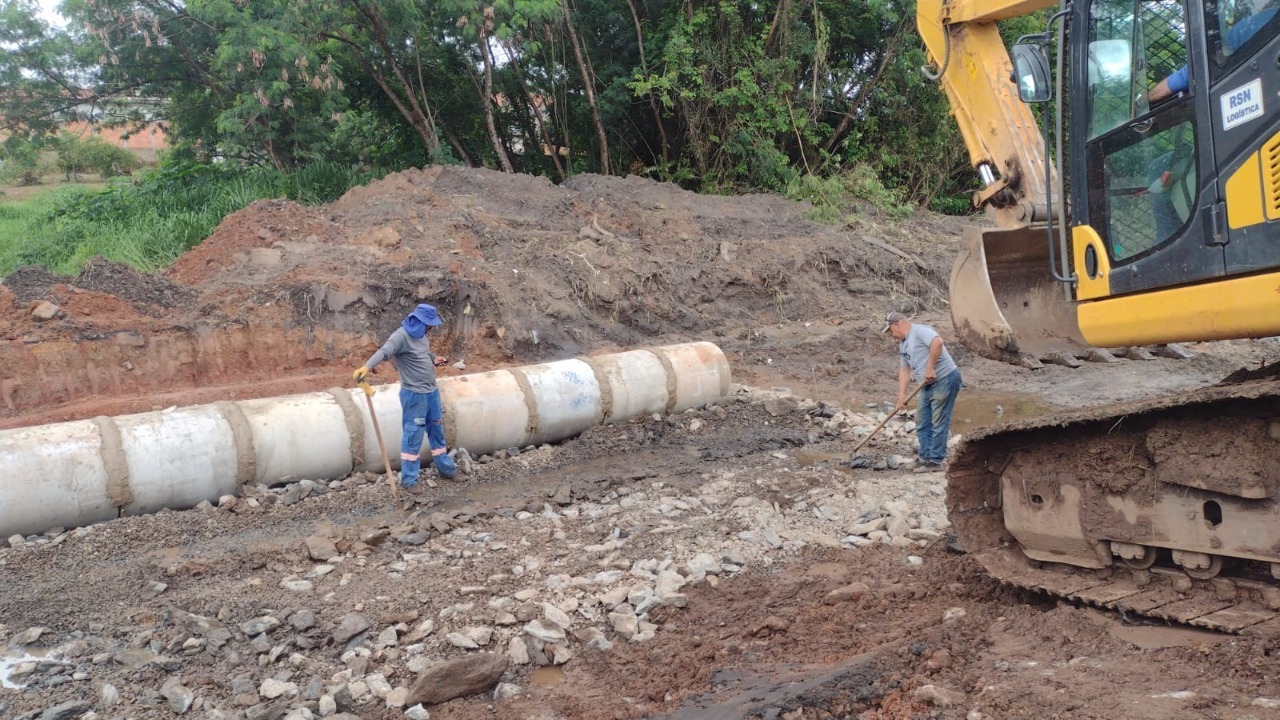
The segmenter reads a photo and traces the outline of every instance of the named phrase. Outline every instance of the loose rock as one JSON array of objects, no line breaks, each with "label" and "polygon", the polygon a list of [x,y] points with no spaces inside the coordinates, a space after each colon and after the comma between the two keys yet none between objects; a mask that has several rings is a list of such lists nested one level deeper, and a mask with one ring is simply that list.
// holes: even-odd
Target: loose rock
[{"label": "loose rock", "polygon": [[406,705],[437,704],[456,698],[482,693],[495,686],[508,666],[508,659],[504,656],[491,653],[479,653],[459,659],[443,662],[430,667],[420,676],[411,689],[406,700]]},{"label": "loose rock", "polygon": [[72,700],[47,709],[39,715],[39,720],[71,720],[78,717],[91,710],[91,704],[84,701]]},{"label": "loose rock", "polygon": [[305,540],[305,544],[308,555],[312,559],[321,562],[326,562],[333,558],[341,555],[337,548],[335,541],[327,537],[315,535],[309,537]]},{"label": "loose rock", "polygon": [[166,699],[171,710],[177,714],[184,714],[191,706],[195,698],[195,693],[181,684],[181,679],[175,676],[166,681],[161,689],[161,693]]},{"label": "loose rock", "polygon": [[278,698],[282,696],[293,697],[298,694],[298,687],[295,683],[278,681],[270,678],[262,682],[258,692],[262,698],[270,700]]},{"label": "loose rock", "polygon": [[371,624],[368,618],[361,614],[357,613],[349,613],[343,619],[334,631],[332,636],[335,642],[339,644],[344,644],[356,636],[370,628]]},{"label": "loose rock", "polygon": [[958,692],[930,684],[919,687],[913,694],[914,699],[940,707],[950,707],[964,702],[964,695]]},{"label": "loose rock", "polygon": [[61,308],[57,305],[48,301],[40,301],[32,311],[31,316],[38,321],[46,321],[54,318],[61,312]]},{"label": "loose rock", "polygon": [[829,592],[824,598],[823,603],[831,605],[858,600],[869,591],[869,587],[865,583],[858,582],[835,589]]}]

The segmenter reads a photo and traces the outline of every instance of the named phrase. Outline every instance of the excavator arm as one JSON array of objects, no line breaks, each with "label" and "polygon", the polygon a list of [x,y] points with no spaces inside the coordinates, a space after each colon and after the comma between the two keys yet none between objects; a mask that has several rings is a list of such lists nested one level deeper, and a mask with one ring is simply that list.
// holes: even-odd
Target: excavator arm
[{"label": "excavator arm", "polygon": [[1051,0],[920,0],[917,6],[917,24],[975,168],[984,187],[974,195],[975,206],[984,209],[999,227],[1017,227],[1048,218],[1046,173],[1053,172],[1043,153],[1043,139],[1028,105],[1020,101],[1013,78],[1012,62],[1000,36],[996,21],[1025,15],[1057,4]]},{"label": "excavator arm", "polygon": [[1057,258],[1043,222],[1054,216],[1049,197],[1050,183],[1059,188],[1051,163],[1047,163],[1044,140],[1030,107],[1020,99],[1013,76],[1013,64],[995,23],[1056,5],[1052,0],[919,0],[917,23],[936,71],[931,71],[946,93],[972,162],[983,187],[974,194],[974,206],[984,210],[996,228],[967,228],[950,279],[951,313],[956,334],[967,347],[986,357],[1026,367],[1039,368],[1043,361],[1078,366],[1078,357],[1090,351],[1080,333],[1070,288],[1056,281],[1050,269],[1063,263]]}]

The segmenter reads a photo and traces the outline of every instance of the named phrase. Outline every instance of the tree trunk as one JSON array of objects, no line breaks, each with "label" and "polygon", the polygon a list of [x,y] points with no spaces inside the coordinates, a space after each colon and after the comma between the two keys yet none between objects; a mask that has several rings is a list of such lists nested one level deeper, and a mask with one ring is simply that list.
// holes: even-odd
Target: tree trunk
[{"label": "tree trunk", "polygon": [[529,90],[524,77],[524,72],[519,62],[517,53],[512,43],[502,43],[503,48],[516,71],[516,76],[523,94],[530,109],[530,113],[541,138],[541,142],[545,147],[551,158],[559,178],[563,180],[566,176],[564,168],[560,160],[557,149],[543,121],[541,105],[537,102]]},{"label": "tree trunk", "polygon": [[778,42],[781,42],[780,37],[782,30],[783,18],[787,10],[787,4],[786,0],[780,0],[776,9],[775,14],[768,35],[767,35],[763,52],[767,56],[772,56],[777,49]]},{"label": "tree trunk", "polygon": [[496,127],[493,110],[493,82],[491,50],[486,33],[482,25],[478,34],[478,38],[483,64],[483,79],[482,104],[485,120],[486,128],[496,155],[503,171],[509,173],[515,172]]},{"label": "tree trunk", "polygon": [[873,76],[861,85],[858,91],[850,101],[840,123],[824,145],[824,150],[829,153],[844,139],[856,112],[874,89],[888,65],[892,60],[896,52],[896,48],[903,38],[905,24],[905,20],[899,27],[890,41]]},{"label": "tree trunk", "polygon": [[427,103],[425,99],[420,103],[413,86],[406,77],[388,41],[386,27],[378,10],[376,1],[365,7],[357,0],[351,0],[353,7],[369,21],[374,41],[382,51],[395,76],[405,91],[412,113],[410,121],[427,142],[428,151],[434,153],[438,151],[440,141]]},{"label": "tree trunk", "polygon": [[[423,142],[429,154],[437,153],[439,146],[439,140],[421,116],[417,114],[391,86],[387,78],[365,55],[360,45],[348,38],[329,34],[321,34],[321,36],[339,41],[351,48],[354,56],[367,73],[378,85]],[[406,94],[412,97],[413,88],[405,87]]]},{"label": "tree trunk", "polygon": [[458,158],[470,167],[478,167],[477,163],[467,152],[460,140],[447,124],[442,124],[443,131],[450,145],[458,155]]},{"label": "tree trunk", "polygon": [[[665,164],[670,162],[670,143],[666,133],[665,126],[662,120],[654,93],[650,90],[648,94],[649,103],[660,138],[662,159]],[[635,5],[634,0],[627,0],[632,16],[636,31],[641,69],[642,74],[647,78],[648,74],[647,63],[645,57],[644,41],[640,19]]]},{"label": "tree trunk", "polygon": [[579,40],[571,18],[568,0],[561,0],[561,5],[566,24],[567,31],[582,78],[585,91],[597,133],[600,146],[600,152],[601,174],[610,175],[610,159],[606,132],[598,109],[591,75],[588,70]]}]

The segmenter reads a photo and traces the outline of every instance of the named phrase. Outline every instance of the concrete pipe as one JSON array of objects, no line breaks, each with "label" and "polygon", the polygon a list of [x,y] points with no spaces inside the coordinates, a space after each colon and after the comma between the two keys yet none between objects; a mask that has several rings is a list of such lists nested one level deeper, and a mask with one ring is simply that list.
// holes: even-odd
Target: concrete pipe
[{"label": "concrete pipe", "polygon": [[[162,508],[182,509],[235,492],[245,483],[276,484],[304,479],[337,479],[355,471],[382,471],[382,458],[362,391],[336,388],[326,392],[204,405],[154,412],[0,431],[0,536],[96,523],[119,516],[154,512]],[[598,424],[618,422],[649,414],[678,412],[726,398],[730,387],[730,368],[724,355],[716,345],[704,342],[661,347],[519,367],[440,379],[448,442],[478,455],[501,449],[564,440]],[[388,453],[397,468],[401,431],[398,384],[379,386],[373,404]]]}]

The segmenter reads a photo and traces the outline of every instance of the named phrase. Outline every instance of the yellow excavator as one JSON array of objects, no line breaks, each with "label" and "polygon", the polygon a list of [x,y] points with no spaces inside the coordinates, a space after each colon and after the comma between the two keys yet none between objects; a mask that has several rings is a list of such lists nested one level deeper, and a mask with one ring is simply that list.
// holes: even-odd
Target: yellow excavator
[{"label": "yellow excavator", "polygon": [[[917,22],[933,66],[923,70],[945,90],[981,185],[973,199],[996,227],[967,231],[950,280],[951,313],[960,341],[981,355],[1033,368],[1044,362],[1147,357],[1144,345],[1280,336],[1280,0],[1078,0],[1060,5],[1042,0],[919,0]],[[1275,371],[1241,372],[1221,384],[1184,395],[1009,424],[969,435],[948,469],[948,510],[960,544],[1002,582],[1107,608],[1230,632],[1280,634],[1280,384]],[[996,22],[1032,14],[1045,19],[1044,32],[1023,37],[1007,50]]]}]

